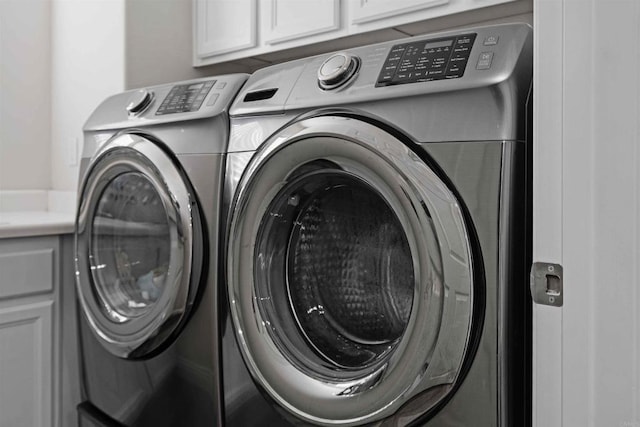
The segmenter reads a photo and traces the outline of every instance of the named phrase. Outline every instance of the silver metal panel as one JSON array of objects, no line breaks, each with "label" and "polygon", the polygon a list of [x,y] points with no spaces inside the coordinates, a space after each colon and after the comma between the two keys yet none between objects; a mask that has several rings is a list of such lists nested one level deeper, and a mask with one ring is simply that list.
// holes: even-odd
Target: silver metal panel
[{"label": "silver metal panel", "polygon": [[[304,60],[274,65],[257,71],[250,76],[251,82],[250,87],[246,87],[239,93],[235,103],[229,109],[235,109],[234,115],[251,114],[257,112],[274,114],[282,112],[290,93],[306,64]],[[273,97],[251,101],[246,100],[248,95],[254,94],[270,89],[277,89]]]},{"label": "silver metal panel", "polygon": [[[248,76],[244,74],[232,74],[228,75],[215,76],[143,88],[153,95],[153,99],[148,107],[140,115],[131,116],[127,111],[127,107],[141,89],[135,89],[114,95],[104,100],[87,120],[84,126],[84,131],[89,131],[130,128],[153,125],[160,123],[168,123],[214,116],[227,111],[228,106]],[[215,85],[209,92],[200,109],[196,112],[155,115],[161,103],[175,86],[201,83],[215,79]],[[213,105],[207,105],[212,101]]]},{"label": "silver metal panel", "polygon": [[[250,78],[230,109],[231,116],[251,115],[301,109],[348,105],[366,109],[375,104],[384,117],[421,141],[448,141],[521,139],[513,113],[524,107],[531,75],[532,41],[531,28],[525,25],[509,24],[498,26],[470,29],[463,32],[476,32],[477,36],[464,76],[460,78],[380,87],[375,87],[376,80],[389,51],[394,45],[463,33],[459,31],[442,33],[351,49],[347,52],[362,59],[361,69],[351,83],[334,91],[324,91],[317,84],[317,70],[332,53],[263,69],[257,72]],[[256,102],[244,102],[244,96],[265,86],[266,81],[270,87],[279,88],[278,97]],[[476,70],[475,66],[482,52],[495,51],[490,70]],[[483,46],[483,40],[490,36],[498,36],[499,44],[492,46]],[[284,101],[283,92],[291,93]],[[278,79],[286,71],[287,78]]]},{"label": "silver metal panel", "polygon": [[[125,129],[139,129],[151,127],[179,129],[185,126],[192,128],[199,119],[208,119],[209,129],[203,131],[203,135],[225,122],[229,105],[248,76],[242,73],[198,79],[146,88],[149,92],[154,94],[151,104],[139,115],[129,115],[126,107],[137,94],[138,90],[128,91],[111,96],[100,104],[86,122],[84,128],[85,133],[98,134],[110,134]],[[174,86],[193,84],[212,80],[217,81],[205,98],[199,110],[193,112],[156,115],[158,108]],[[177,144],[175,148],[176,152],[189,152],[193,153],[212,152],[224,152],[226,145],[226,139],[196,139],[190,138],[186,142],[184,136],[175,140],[170,136],[164,143]],[[221,121],[210,120],[219,116]],[[86,149],[83,155],[90,156]],[[84,144],[91,144],[91,139]]]},{"label": "silver metal panel", "polygon": [[105,131],[85,131],[82,158],[91,158],[110,138],[125,132],[141,134],[155,139],[165,146],[174,154],[220,154],[226,152],[228,141],[229,127],[228,118],[225,113],[207,118],[173,123],[160,123],[142,128],[132,128],[115,132],[111,130]]},{"label": "silver metal panel", "polygon": [[267,139],[280,128],[294,119],[297,115],[291,113],[276,115],[266,115],[257,119],[254,117],[242,117],[231,119],[231,129],[229,139],[228,153],[254,151]]},{"label": "silver metal panel", "polygon": [[472,425],[481,427],[525,425],[522,399],[526,397],[526,368],[527,348],[521,344],[527,310],[526,243],[526,215],[524,211],[526,200],[525,175],[525,143],[502,141],[471,144],[459,143],[423,144],[424,148],[439,164],[460,193],[471,214],[482,249],[485,268],[487,301],[483,332],[478,352],[466,380],[448,405],[429,422],[428,426],[443,426]]},{"label": "silver metal panel", "polygon": [[460,194],[471,215],[482,250],[486,282],[486,306],[482,337],[470,371],[461,387],[444,409],[437,414],[427,425],[437,427],[467,426],[490,427],[498,427],[498,396],[499,386],[498,347],[498,301],[499,285],[498,256],[498,246],[501,178],[502,170],[502,142],[483,142],[474,144],[456,143],[428,144],[421,145],[438,163]]}]

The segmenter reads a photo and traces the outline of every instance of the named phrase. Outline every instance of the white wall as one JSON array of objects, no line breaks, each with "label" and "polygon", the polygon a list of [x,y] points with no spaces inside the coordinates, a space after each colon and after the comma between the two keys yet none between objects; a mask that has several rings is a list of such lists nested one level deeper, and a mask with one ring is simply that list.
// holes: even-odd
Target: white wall
[{"label": "white wall", "polygon": [[[590,88],[592,102],[583,115],[574,114],[570,129],[577,133],[569,142],[569,154],[589,150],[588,163],[577,168],[582,174],[573,174],[573,192],[590,196],[581,198],[585,203],[574,203],[571,193],[567,193],[567,206],[574,208],[566,213],[568,250],[573,252],[573,267],[585,271],[572,283],[571,294],[580,298],[570,308],[565,329],[569,337],[581,333],[582,340],[570,339],[572,355],[581,356],[589,374],[575,370],[572,360],[565,360],[563,365],[576,381],[566,390],[572,394],[588,389],[588,401],[580,402],[575,400],[567,408],[567,420],[586,421],[585,426],[594,427],[609,425],[624,427],[640,427],[640,137],[640,3],[636,0],[591,0],[591,27],[585,27],[580,15],[575,17],[574,43],[582,42],[585,50],[591,47],[591,55],[574,69],[576,74],[583,68],[590,67],[593,73]],[[568,227],[584,210],[590,210],[591,230],[588,249],[584,250],[584,230]],[[584,87],[573,86],[569,106],[580,111],[579,105],[584,105]],[[584,148],[583,137],[591,133],[591,144]],[[572,174],[573,168],[567,168],[565,175]],[[586,126],[587,132],[578,131]]]},{"label": "white wall", "polygon": [[125,48],[126,88],[134,88],[220,74],[250,71],[249,67],[238,64],[225,64],[196,68],[192,67],[192,0],[126,0],[126,44]]},{"label": "white wall", "polygon": [[51,176],[52,189],[60,191],[74,191],[77,187],[79,154],[82,143],[82,126],[95,107],[108,96],[124,90],[125,72],[124,60],[125,56],[124,30],[125,8],[125,0],[52,0],[52,29],[51,34],[52,56],[52,69],[51,135],[52,139]]},{"label": "white wall", "polygon": [[560,308],[536,307],[534,357],[536,389],[534,403],[536,426],[640,427],[640,25],[640,2],[632,0],[535,0],[534,9],[536,40],[536,98],[534,175],[534,259],[564,264],[564,306]]},{"label": "white wall", "polygon": [[50,88],[50,2],[46,0],[0,0],[0,190],[18,190],[45,189],[49,187],[50,171]]}]

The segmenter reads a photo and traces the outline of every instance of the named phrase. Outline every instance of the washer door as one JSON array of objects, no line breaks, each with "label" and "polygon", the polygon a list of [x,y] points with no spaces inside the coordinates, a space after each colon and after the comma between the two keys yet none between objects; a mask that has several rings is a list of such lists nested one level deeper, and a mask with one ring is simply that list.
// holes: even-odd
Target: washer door
[{"label": "washer door", "polygon": [[433,410],[454,391],[474,350],[472,340],[474,304],[483,299],[477,296],[470,236],[461,205],[455,195],[422,158],[393,135],[372,124],[350,117],[322,116],[299,121],[268,140],[253,157],[237,187],[231,215],[227,268],[231,312],[241,350],[254,379],[282,406],[303,421],[327,425],[353,425],[384,419],[412,399],[410,420]]},{"label": "washer door", "polygon": [[80,204],[76,221],[76,274],[79,299],[86,318],[99,341],[114,355],[125,358],[137,358],[149,355],[169,342],[184,321],[193,302],[202,270],[202,238],[200,217],[194,193],[177,163],[156,144],[140,136],[128,134],[119,136],[107,143],[93,159],[85,177],[80,195]]}]

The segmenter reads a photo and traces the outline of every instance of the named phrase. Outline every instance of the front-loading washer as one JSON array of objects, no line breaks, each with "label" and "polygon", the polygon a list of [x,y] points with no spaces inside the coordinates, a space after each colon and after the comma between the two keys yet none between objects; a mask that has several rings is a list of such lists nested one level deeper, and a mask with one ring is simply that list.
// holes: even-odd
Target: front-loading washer
[{"label": "front-loading washer", "polygon": [[220,425],[219,352],[217,335],[219,222],[224,169],[229,130],[228,107],[246,80],[247,75],[237,74],[185,81],[121,93],[106,99],[90,116],[84,127],[84,142],[75,239],[76,287],[80,310],[78,318],[83,402],[78,407],[79,426],[170,427]]},{"label": "front-loading washer", "polygon": [[230,141],[223,201],[226,230],[225,290],[226,316],[221,322],[224,417],[227,426],[323,425],[327,426],[398,425],[505,427],[530,425],[531,371],[531,309],[527,283],[530,260],[530,129],[532,69],[532,28],[525,24],[512,24],[453,31],[368,46],[267,67],[253,74],[232,105]]}]

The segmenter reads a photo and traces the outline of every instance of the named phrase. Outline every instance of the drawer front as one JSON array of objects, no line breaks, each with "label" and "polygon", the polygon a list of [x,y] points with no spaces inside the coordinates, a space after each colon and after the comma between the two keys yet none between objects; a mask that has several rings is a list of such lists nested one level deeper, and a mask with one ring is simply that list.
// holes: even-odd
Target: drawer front
[{"label": "drawer front", "polygon": [[58,255],[58,238],[34,238],[6,239],[0,240],[0,270],[2,279],[0,281],[0,299],[47,292],[53,292],[56,270],[54,266]]}]

